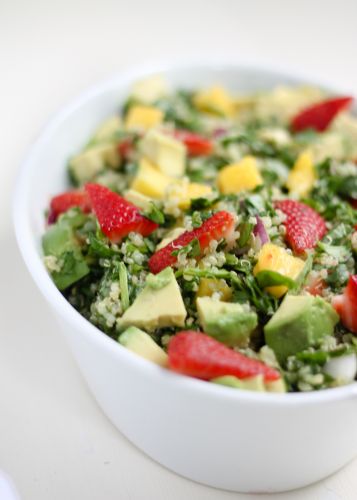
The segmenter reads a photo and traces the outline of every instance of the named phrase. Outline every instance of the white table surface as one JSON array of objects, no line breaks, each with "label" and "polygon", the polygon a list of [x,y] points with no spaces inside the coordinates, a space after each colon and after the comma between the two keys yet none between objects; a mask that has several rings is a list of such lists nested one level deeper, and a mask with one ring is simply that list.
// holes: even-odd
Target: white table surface
[{"label": "white table surface", "polygon": [[[10,214],[10,199],[17,169],[28,147],[49,116],[87,86],[129,65],[152,58],[171,57],[188,54],[212,54],[264,61],[305,71],[357,92],[357,4],[355,0],[302,0],[298,2],[245,0],[115,1],[64,0],[55,2],[35,0],[0,0],[0,332],[0,468],[11,476],[23,500],[31,500],[198,499],[251,499],[256,497],[219,491],[190,482],[162,468],[133,447],[108,421],[91,397],[43,300],[26,271],[15,245]],[[357,460],[321,483],[299,491],[268,497],[296,500],[351,500],[357,498]]]}]

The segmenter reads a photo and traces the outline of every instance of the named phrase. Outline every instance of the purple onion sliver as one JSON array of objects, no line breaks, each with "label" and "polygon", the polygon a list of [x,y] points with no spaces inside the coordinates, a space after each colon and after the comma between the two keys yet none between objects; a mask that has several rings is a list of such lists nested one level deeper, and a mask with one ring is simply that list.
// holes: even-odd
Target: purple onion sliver
[{"label": "purple onion sliver", "polygon": [[227,129],[221,127],[213,130],[212,134],[213,138],[219,138],[227,134]]},{"label": "purple onion sliver", "polygon": [[50,225],[56,222],[57,217],[55,213],[51,210],[50,210],[48,214],[47,220],[47,224]]},{"label": "purple onion sliver", "polygon": [[253,230],[254,235],[259,237],[262,245],[270,241],[262,219],[258,216],[256,216],[256,220],[257,220],[256,224]]}]

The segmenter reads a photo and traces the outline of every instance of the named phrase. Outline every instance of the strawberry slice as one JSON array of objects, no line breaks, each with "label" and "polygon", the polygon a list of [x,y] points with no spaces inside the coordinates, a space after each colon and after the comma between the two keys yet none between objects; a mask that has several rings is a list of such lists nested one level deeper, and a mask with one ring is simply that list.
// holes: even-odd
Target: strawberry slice
[{"label": "strawberry slice", "polygon": [[112,242],[116,243],[131,232],[136,232],[146,236],[153,232],[159,225],[146,218],[140,213],[140,209],[126,200],[116,193],[101,185],[97,184],[86,184],[85,189],[88,194],[94,212],[98,219],[101,228],[103,232]]},{"label": "strawberry slice", "polygon": [[332,304],[338,314],[339,314],[342,324],[352,332],[357,334],[357,275],[350,275],[348,283],[343,293],[343,294],[335,296],[332,300]]},{"label": "strawberry slice", "polygon": [[77,190],[72,191],[64,192],[52,198],[50,204],[50,208],[48,218],[48,223],[51,224],[55,222],[60,214],[64,213],[68,210],[73,207],[79,207],[85,213],[90,212],[91,208],[91,204],[88,196],[85,191]]},{"label": "strawberry slice", "polygon": [[170,369],[179,373],[205,380],[209,380],[218,377],[228,375],[232,375],[242,379],[262,374],[265,381],[272,381],[280,378],[279,372],[259,361],[250,358],[229,348],[211,337],[203,333],[192,331],[183,331],[173,336],[168,346],[169,365]]},{"label": "strawberry slice", "polygon": [[152,255],[148,262],[151,273],[157,274],[165,268],[174,265],[177,261],[177,255],[173,255],[174,252],[187,245],[195,239],[199,240],[200,248],[200,255],[202,255],[205,248],[208,247],[211,241],[229,237],[234,230],[234,219],[233,215],[225,211],[221,211],[214,214],[199,227],[191,231],[186,231],[173,241]]},{"label": "strawberry slice", "polygon": [[176,130],[174,133],[174,137],[185,144],[187,151],[190,156],[206,156],[212,153],[213,149],[213,145],[211,141],[200,135],[189,131],[183,130]]},{"label": "strawberry slice", "polygon": [[321,132],[327,129],[330,124],[337,114],[346,109],[351,105],[353,98],[349,96],[345,96],[326,100],[308,107],[297,114],[291,121],[291,127],[294,132],[299,132],[306,129],[311,128]]},{"label": "strawberry slice", "polygon": [[277,201],[273,204],[275,208],[280,210],[287,216],[284,224],[286,228],[286,234],[285,236],[287,241],[297,255],[298,254],[302,253],[307,249],[314,248],[316,244],[325,234],[327,230],[324,219],[313,209],[305,204],[294,200],[290,200],[285,200]]},{"label": "strawberry slice", "polygon": [[134,150],[134,146],[132,138],[125,138],[127,139],[123,139],[117,146],[117,149],[119,153],[120,157],[123,161],[129,160]]},{"label": "strawberry slice", "polygon": [[317,296],[322,296],[324,291],[327,287],[327,285],[325,281],[320,275],[309,280],[307,284],[304,286],[304,290],[305,290],[312,295]]}]

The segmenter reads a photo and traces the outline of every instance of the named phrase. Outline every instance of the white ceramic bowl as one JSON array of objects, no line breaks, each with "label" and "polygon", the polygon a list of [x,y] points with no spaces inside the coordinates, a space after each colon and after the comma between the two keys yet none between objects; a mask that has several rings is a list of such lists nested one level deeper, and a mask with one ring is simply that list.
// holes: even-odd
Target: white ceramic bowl
[{"label": "white ceramic bowl", "polygon": [[289,74],[243,65],[212,62],[152,65],[122,73],[85,93],[55,116],[45,128],[29,153],[20,172],[14,202],[15,227],[20,250],[34,280],[58,318],[67,341],[89,387],[104,412],[124,435],[156,461],[183,476],[214,487],[243,492],[277,492],[301,487],[326,477],[354,458],[357,452],[357,384],[314,393],[280,395],[238,391],[171,373],[133,354],[108,337],[78,314],[55,287],[46,271],[41,259],[41,236],[44,230],[44,210],[51,196],[66,188],[66,159],[84,145],[96,126],[115,111],[127,95],[133,81],[152,73],[163,72],[174,86],[197,87],[219,82],[236,91],[248,91],[269,88],[281,83],[294,84],[304,81]]}]

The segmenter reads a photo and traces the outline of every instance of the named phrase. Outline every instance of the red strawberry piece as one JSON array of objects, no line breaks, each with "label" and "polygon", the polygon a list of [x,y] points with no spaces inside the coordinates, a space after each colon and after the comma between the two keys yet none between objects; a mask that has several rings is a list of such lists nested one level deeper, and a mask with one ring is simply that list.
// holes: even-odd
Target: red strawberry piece
[{"label": "red strawberry piece", "polygon": [[116,243],[131,232],[136,232],[146,236],[153,232],[159,225],[146,218],[140,213],[140,209],[120,196],[116,193],[101,185],[97,184],[86,184],[85,188],[91,202],[94,212],[98,219],[101,228],[103,232],[112,242]]},{"label": "red strawberry piece", "polygon": [[190,156],[206,156],[212,153],[213,149],[213,145],[211,141],[200,135],[189,131],[183,130],[176,130],[174,133],[175,138],[184,143]]},{"label": "red strawberry piece", "polygon": [[172,253],[187,245],[195,239],[199,240],[201,255],[206,247],[208,247],[212,240],[219,240],[222,238],[227,238],[234,231],[234,219],[233,215],[225,211],[221,211],[214,214],[199,227],[191,231],[186,231],[173,241],[152,255],[148,262],[151,273],[157,274],[166,267],[174,265],[177,261],[177,256]]},{"label": "red strawberry piece", "polygon": [[131,138],[127,138],[122,141],[118,144],[117,149],[119,153],[121,159],[125,161],[126,160],[130,159],[130,157],[134,150],[134,147],[133,142]]},{"label": "red strawberry piece", "polygon": [[304,288],[306,291],[312,295],[317,296],[322,296],[325,289],[326,289],[327,285],[325,281],[321,276],[317,276],[312,279],[310,279]]},{"label": "red strawberry piece", "polygon": [[287,241],[296,254],[302,253],[307,249],[314,248],[316,244],[326,233],[326,227],[324,219],[313,209],[305,204],[294,200],[290,200],[286,200],[276,201],[274,205],[276,209],[280,210],[287,216],[284,224],[286,228],[286,234],[285,236]]},{"label": "red strawberry piece", "polygon": [[91,208],[89,197],[85,191],[77,190],[72,191],[64,192],[52,198],[50,205],[50,209],[48,217],[48,223],[50,224],[55,222],[60,214],[64,213],[68,210],[73,207],[79,207],[85,213],[90,212]]},{"label": "red strawberry piece", "polygon": [[209,380],[220,376],[231,375],[243,379],[256,376],[260,374],[264,376],[265,381],[272,381],[280,378],[279,372],[259,361],[250,358],[229,348],[211,337],[203,333],[192,331],[184,331],[173,336],[168,346],[169,368],[176,372],[205,380]]},{"label": "red strawberry piece", "polygon": [[343,325],[353,333],[357,334],[357,275],[350,275],[348,283],[343,293],[343,294],[335,296],[332,300],[332,304],[338,314]]},{"label": "red strawberry piece", "polygon": [[344,97],[341,97],[329,99],[313,105],[306,108],[297,114],[291,121],[291,127],[294,132],[298,132],[310,128],[317,130],[317,131],[322,132],[327,129],[329,125],[338,113],[348,108],[352,104],[353,98],[348,96]]}]

